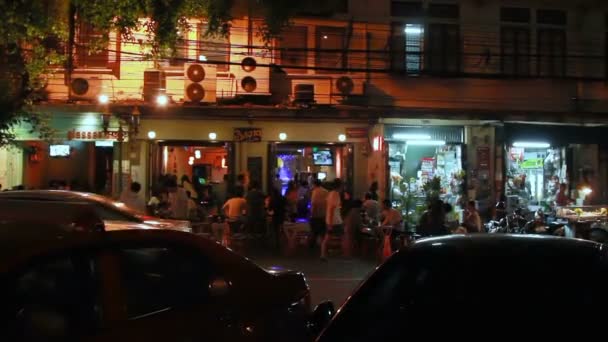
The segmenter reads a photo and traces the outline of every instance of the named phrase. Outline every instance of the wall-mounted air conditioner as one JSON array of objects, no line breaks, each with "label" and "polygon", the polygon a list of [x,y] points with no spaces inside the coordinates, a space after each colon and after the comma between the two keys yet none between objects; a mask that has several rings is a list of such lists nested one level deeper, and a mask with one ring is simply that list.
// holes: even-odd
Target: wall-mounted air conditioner
[{"label": "wall-mounted air conditioner", "polygon": [[184,101],[194,103],[212,103],[216,102],[217,76],[217,66],[213,64],[193,63],[186,63],[184,67]]}]

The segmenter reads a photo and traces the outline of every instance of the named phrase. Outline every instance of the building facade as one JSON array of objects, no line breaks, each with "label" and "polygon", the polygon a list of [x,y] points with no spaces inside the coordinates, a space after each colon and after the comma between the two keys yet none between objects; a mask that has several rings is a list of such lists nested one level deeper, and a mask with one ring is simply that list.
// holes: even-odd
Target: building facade
[{"label": "building facade", "polygon": [[[49,147],[31,137],[23,137],[23,183],[37,188],[62,175],[66,165],[81,165],[71,177],[97,191],[118,193],[125,183],[135,179],[149,187],[156,174],[181,173],[213,182],[220,181],[224,175],[246,173],[269,188],[277,174],[282,180],[311,174],[345,178],[358,197],[375,181],[380,185],[381,197],[391,198],[419,187],[434,176],[442,177],[442,192],[457,198],[477,199],[484,208],[501,195],[512,195],[513,178],[538,174],[525,197],[548,200],[546,190],[556,182],[567,182],[573,188],[592,177],[599,198],[608,197],[602,136],[608,108],[606,81],[608,73],[608,4],[592,1],[521,1],[473,0],[449,1],[384,1],[352,0],[331,2],[336,8],[315,7],[295,17],[280,38],[266,45],[256,33],[261,22],[246,11],[247,2],[239,2],[227,37],[208,36],[204,19],[192,19],[172,59],[146,59],[145,32],[137,33],[132,41],[124,41],[112,32],[108,49],[91,54],[86,45],[95,34],[85,23],[77,24],[73,71],[56,68],[45,90],[46,98],[37,108],[58,117],[67,117],[60,125],[56,145],[71,145],[69,157],[53,158]],[[542,168],[512,170],[513,157],[515,142],[547,143],[562,150],[565,169],[546,175]],[[588,128],[595,133],[569,139],[552,139]],[[549,152],[532,150],[544,159]]]}]

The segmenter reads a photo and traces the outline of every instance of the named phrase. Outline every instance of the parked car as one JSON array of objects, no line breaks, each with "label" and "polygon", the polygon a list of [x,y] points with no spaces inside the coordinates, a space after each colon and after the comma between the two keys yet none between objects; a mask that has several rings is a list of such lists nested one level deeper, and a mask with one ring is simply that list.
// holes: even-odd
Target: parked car
[{"label": "parked car", "polygon": [[[21,236],[8,233],[16,230],[0,228],[0,341],[126,341],[131,340],[154,341],[259,341],[295,340],[306,337],[306,321],[310,315],[310,292],[303,274],[291,271],[276,270],[269,272],[214,242],[191,234],[169,230],[129,230],[67,234],[58,239],[43,234],[25,239]],[[49,232],[47,228],[41,227],[40,232]],[[20,227],[30,231],[34,228]]]},{"label": "parked car", "polygon": [[163,219],[149,216],[129,208],[122,203],[100,195],[91,193],[59,190],[24,190],[22,191],[14,191],[0,192],[0,200],[6,199],[32,201],[83,202],[93,204],[97,215],[102,218],[109,230],[116,226],[123,226],[126,224],[141,224],[158,228],[181,230],[188,232],[192,231],[190,221]]},{"label": "parked car", "polygon": [[454,236],[422,240],[396,253],[372,274],[351,296],[332,319],[333,309],[331,303],[322,303],[315,312],[315,324],[319,330],[331,319],[316,341],[389,341],[406,340],[422,335],[429,340],[432,336],[446,334],[451,338],[479,336],[491,341],[501,333],[514,333],[518,336],[534,336],[529,333],[542,333],[544,337],[557,335],[569,331],[595,331],[602,326],[606,316],[602,312],[608,302],[608,255],[605,247],[595,242],[546,236],[534,236],[484,235]]}]

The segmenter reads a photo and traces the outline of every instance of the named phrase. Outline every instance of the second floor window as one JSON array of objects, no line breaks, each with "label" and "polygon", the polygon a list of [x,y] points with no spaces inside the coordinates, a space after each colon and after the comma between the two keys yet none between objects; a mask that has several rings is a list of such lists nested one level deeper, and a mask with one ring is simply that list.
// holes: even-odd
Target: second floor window
[{"label": "second floor window", "polygon": [[423,48],[424,26],[420,24],[406,24],[404,31],[405,35],[405,60],[406,70],[408,74],[418,74],[422,71],[423,65]]},{"label": "second floor window", "polygon": [[566,34],[564,29],[552,28],[546,28],[544,29],[538,29],[537,42],[537,60],[538,76],[554,77],[561,77],[565,76],[566,64],[565,65],[566,39]]},{"label": "second floor window", "polygon": [[424,55],[426,65],[425,70],[431,73],[457,73],[460,71],[461,59],[460,36],[459,26],[455,24],[430,24],[427,29]]},{"label": "second floor window", "polygon": [[222,36],[224,35],[216,34],[212,35],[207,33],[207,24],[200,24],[198,31],[197,59],[200,61],[206,61],[212,63],[218,63],[217,67],[217,71],[228,71],[230,66],[230,40],[228,35]]},{"label": "second floor window", "polygon": [[530,76],[530,32],[529,28],[523,27],[501,27],[501,72],[506,75],[515,76]]},{"label": "second floor window", "polygon": [[[316,54],[315,63],[316,67],[326,68],[347,69],[347,54],[345,53],[346,33],[346,29],[342,27],[317,27],[316,42],[317,53]],[[336,73],[341,72],[340,70],[318,70],[317,73]]]},{"label": "second floor window", "polygon": [[292,26],[285,29],[279,41],[278,41],[280,57],[280,64],[290,73],[306,73],[306,69],[302,68],[289,68],[294,66],[307,67],[307,27],[303,26]]},{"label": "second floor window", "polygon": [[90,25],[81,21],[77,27],[76,38],[76,47],[75,51],[76,63],[75,63],[78,68],[105,68],[108,66],[109,58],[109,52],[107,47],[98,47],[96,43],[104,36],[101,33],[97,31]]}]

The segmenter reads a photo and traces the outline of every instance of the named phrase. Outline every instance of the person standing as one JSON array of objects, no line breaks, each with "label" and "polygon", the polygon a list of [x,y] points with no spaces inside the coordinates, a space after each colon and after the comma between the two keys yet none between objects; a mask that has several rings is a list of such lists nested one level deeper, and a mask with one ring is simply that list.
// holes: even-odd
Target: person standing
[{"label": "person standing", "polygon": [[558,206],[567,206],[571,201],[568,196],[567,193],[567,184],[565,183],[561,183],[559,189],[558,193],[556,194],[555,205]]},{"label": "person standing", "polygon": [[285,220],[286,212],[286,204],[285,200],[280,191],[274,187],[271,191],[270,200],[268,208],[268,212],[272,219],[272,231],[274,239],[274,244],[277,250],[281,249],[280,248],[280,239],[282,231],[283,224]]},{"label": "person standing", "polygon": [[249,188],[246,197],[246,203],[247,223],[249,227],[249,232],[256,234],[264,234],[265,232],[266,215],[265,206],[265,196],[259,188],[259,184],[256,180],[252,180],[249,185]]},{"label": "person standing", "polygon": [[479,214],[476,208],[475,201],[469,201],[467,205],[466,213],[465,218],[463,225],[469,233],[479,233],[483,231],[482,228],[481,219]]},{"label": "person standing", "polygon": [[324,238],[326,231],[326,226],[325,222],[326,214],[326,204],[328,192],[322,186],[322,182],[318,179],[314,181],[311,197],[311,218],[310,222],[311,230],[311,235],[309,243],[309,247],[312,249],[317,243],[317,239]]},{"label": "person standing", "polygon": [[392,204],[390,200],[387,199],[383,201],[383,207],[382,214],[383,218],[382,222],[382,226],[389,226],[393,228],[393,231],[398,231],[402,230],[402,226],[403,218],[401,213],[397,209],[393,208]]},{"label": "person standing", "polygon": [[243,195],[242,189],[238,188],[235,191],[235,196],[226,201],[222,208],[229,224],[233,232],[237,232],[242,224],[244,220],[243,219],[243,215],[246,211],[247,203]]},{"label": "person standing", "polygon": [[330,235],[343,235],[343,221],[341,215],[341,193],[343,185],[341,180],[337,177],[332,184],[332,191],[327,195],[326,204],[326,222],[327,232],[323,239],[321,247],[321,261],[327,261],[327,245],[329,241]]},{"label": "person standing", "polygon": [[181,185],[185,190],[185,191],[190,193],[190,198],[192,198],[195,202],[198,198],[198,194],[190,180],[188,176],[187,175],[183,175],[181,179]]},{"label": "person standing", "polygon": [[168,180],[168,184],[167,188],[168,192],[168,201],[172,218],[184,220],[188,218],[188,198],[186,190],[184,188],[177,185],[177,180],[176,176],[171,176]]},{"label": "person standing", "polygon": [[119,201],[123,203],[128,207],[132,209],[142,213],[146,213],[146,206],[144,198],[140,195],[141,185],[137,182],[132,182],[129,189],[125,189],[121,195]]}]

